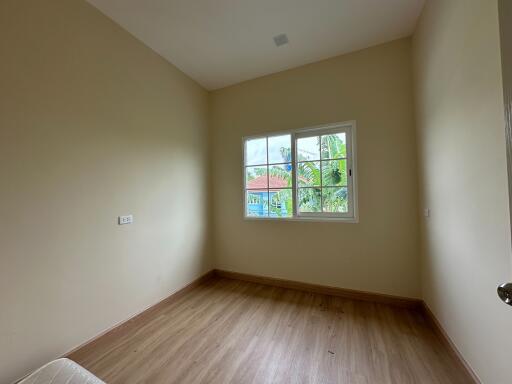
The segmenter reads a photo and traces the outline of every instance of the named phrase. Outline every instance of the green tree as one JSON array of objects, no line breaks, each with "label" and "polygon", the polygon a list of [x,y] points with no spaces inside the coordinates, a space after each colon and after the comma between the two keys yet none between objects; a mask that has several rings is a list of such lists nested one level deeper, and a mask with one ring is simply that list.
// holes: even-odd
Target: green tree
[{"label": "green tree", "polygon": [[[305,212],[346,212],[348,209],[347,175],[346,156],[346,144],[344,138],[338,134],[334,134],[318,137],[318,144],[320,148],[321,156],[321,161],[300,162],[298,166],[298,183],[299,187],[310,187],[308,188],[300,188],[298,196],[300,209]],[[304,161],[304,158],[301,159],[299,154],[299,161]]]}]

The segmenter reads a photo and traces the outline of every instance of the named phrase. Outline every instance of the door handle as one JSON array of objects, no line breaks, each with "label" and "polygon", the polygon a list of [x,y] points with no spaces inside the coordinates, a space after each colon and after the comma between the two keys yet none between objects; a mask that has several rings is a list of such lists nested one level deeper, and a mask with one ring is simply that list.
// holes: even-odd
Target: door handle
[{"label": "door handle", "polygon": [[512,283],[507,283],[500,285],[497,289],[498,295],[503,302],[507,304],[512,306]]}]

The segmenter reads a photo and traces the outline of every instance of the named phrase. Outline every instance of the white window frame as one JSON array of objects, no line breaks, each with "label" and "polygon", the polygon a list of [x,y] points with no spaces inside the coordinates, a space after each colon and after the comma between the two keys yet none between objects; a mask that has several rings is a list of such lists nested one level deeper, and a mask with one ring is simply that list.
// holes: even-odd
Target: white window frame
[{"label": "white window frame", "polygon": [[[275,132],[243,137],[242,143],[243,159],[242,169],[243,175],[243,200],[244,220],[301,221],[332,221],[350,223],[359,223],[358,207],[356,139],[356,121],[348,121],[305,128],[294,130]],[[334,133],[346,133],[347,159],[347,171],[348,205],[349,209],[347,213],[327,213],[323,212],[305,213],[300,213],[298,207],[298,197],[299,189],[297,186],[297,179],[298,165],[296,149],[296,143],[299,138],[319,136]],[[247,215],[247,206],[246,201],[247,197],[246,180],[246,141],[255,139],[286,135],[291,134],[292,193],[293,195],[293,213],[292,217],[256,217]]]}]

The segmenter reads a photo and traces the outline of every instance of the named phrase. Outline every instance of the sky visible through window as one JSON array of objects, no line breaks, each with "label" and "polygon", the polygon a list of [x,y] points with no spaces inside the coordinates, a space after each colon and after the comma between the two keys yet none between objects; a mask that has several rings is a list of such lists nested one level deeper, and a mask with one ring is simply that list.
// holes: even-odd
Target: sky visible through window
[{"label": "sky visible through window", "polygon": [[291,160],[291,135],[284,135],[280,136],[268,137],[268,163],[267,160],[267,138],[261,138],[249,140],[246,143],[246,165],[253,165],[274,164],[290,162]]}]

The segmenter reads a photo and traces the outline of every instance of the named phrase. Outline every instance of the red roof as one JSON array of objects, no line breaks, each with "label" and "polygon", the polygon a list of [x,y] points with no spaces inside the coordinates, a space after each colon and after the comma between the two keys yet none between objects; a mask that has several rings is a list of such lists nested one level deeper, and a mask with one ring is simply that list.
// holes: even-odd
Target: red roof
[{"label": "red roof", "polygon": [[[247,189],[267,189],[267,176],[260,176],[247,182]],[[270,188],[284,188],[288,187],[288,182],[280,177],[274,176],[269,176],[268,181]]]}]

